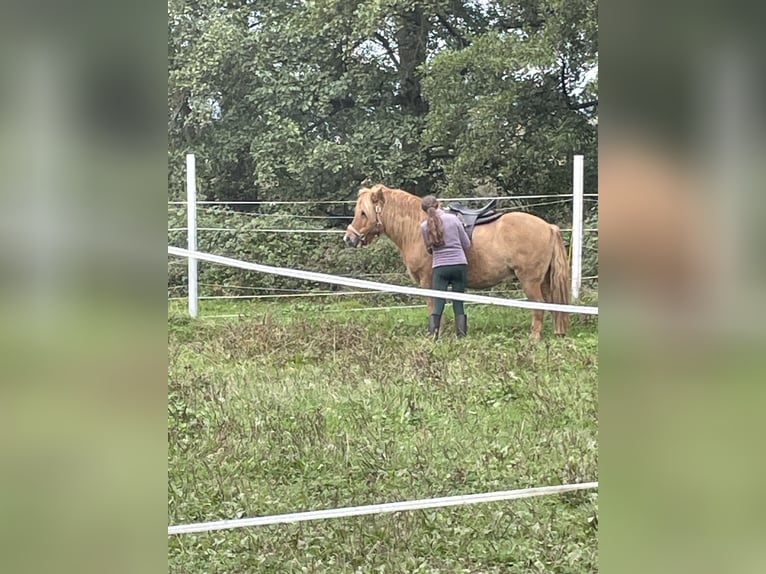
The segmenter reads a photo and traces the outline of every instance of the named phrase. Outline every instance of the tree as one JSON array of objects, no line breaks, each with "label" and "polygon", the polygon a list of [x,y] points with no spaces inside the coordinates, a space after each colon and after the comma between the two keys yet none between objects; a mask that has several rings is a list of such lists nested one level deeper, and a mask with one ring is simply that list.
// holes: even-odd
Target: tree
[{"label": "tree", "polygon": [[597,63],[596,4],[590,0],[499,2],[488,5],[484,15],[489,25],[480,34],[460,33],[461,21],[452,24],[464,40],[462,50],[443,50],[429,62],[425,92],[431,106],[423,142],[445,174],[444,180],[446,192],[465,194],[479,182],[488,183],[502,193],[522,194],[565,193],[571,188],[571,158],[574,153],[587,153],[589,160],[589,188],[595,190],[597,135],[596,128],[597,108],[595,74]]},{"label": "tree", "polygon": [[380,181],[416,192],[471,192],[479,183],[490,183],[500,193],[552,193],[569,191],[571,175],[566,162],[578,151],[595,160],[597,107],[594,69],[597,65],[596,4],[594,0],[535,0],[483,2],[460,1],[342,0],[169,0],[169,182],[172,190],[182,190],[183,153],[193,149],[198,155],[209,199],[352,199],[362,183]]}]

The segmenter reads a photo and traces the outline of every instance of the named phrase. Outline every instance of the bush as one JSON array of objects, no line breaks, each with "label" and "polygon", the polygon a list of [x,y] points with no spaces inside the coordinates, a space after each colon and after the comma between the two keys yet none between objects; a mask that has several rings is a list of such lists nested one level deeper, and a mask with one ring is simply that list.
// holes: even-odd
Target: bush
[{"label": "bush", "polygon": [[[217,207],[198,211],[198,227],[221,229],[217,231],[198,231],[198,247],[200,251],[266,265],[383,281],[396,284],[411,285],[399,251],[393,243],[385,238],[376,240],[371,246],[361,249],[350,249],[345,246],[340,233],[276,233],[266,230],[279,229],[338,231],[315,223],[313,219],[301,219],[294,215],[306,215],[293,206],[293,215],[266,213],[247,213]],[[328,290],[327,285],[270,274],[257,273],[200,261],[198,278],[201,295],[240,295],[253,293],[274,294],[291,290]],[[187,267],[182,259],[170,258],[168,268],[168,295],[185,296],[187,287]],[[585,232],[583,242],[583,277],[598,275],[598,232]],[[177,208],[169,212],[169,228],[183,228],[187,225],[185,208]],[[584,229],[593,229],[598,227],[598,213],[595,207],[585,214]],[[169,245],[184,245],[185,232],[169,232]],[[563,238],[569,248],[571,232],[563,232]],[[564,215],[548,219],[554,221],[568,221]],[[593,286],[597,281],[588,280],[584,284]]]},{"label": "bush", "polygon": [[[223,208],[199,210],[197,228],[214,228],[218,231],[198,231],[198,247],[200,251],[266,265],[357,277],[386,274],[386,280],[406,284],[406,269],[397,248],[388,240],[378,240],[366,249],[350,249],[345,246],[340,233],[277,233],[264,230],[283,229],[334,231],[315,223],[287,215],[242,213]],[[199,274],[200,293],[208,295],[240,295],[257,291],[265,293],[276,293],[287,290],[327,290],[326,285],[270,274],[262,274],[200,261]],[[168,291],[176,296],[186,295],[187,267],[174,258],[168,261]],[[169,214],[169,229],[186,227],[186,209],[178,209]],[[185,232],[169,231],[169,245],[181,245],[185,244]]]}]

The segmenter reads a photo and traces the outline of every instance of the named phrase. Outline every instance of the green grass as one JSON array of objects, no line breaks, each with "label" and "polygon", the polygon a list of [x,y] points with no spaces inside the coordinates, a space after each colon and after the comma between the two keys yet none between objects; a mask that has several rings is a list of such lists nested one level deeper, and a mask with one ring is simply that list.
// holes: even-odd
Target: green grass
[{"label": "green grass", "polygon": [[[468,305],[469,337],[457,340],[448,310],[444,335],[436,342],[425,337],[426,310],[349,311],[370,304],[369,299],[305,304],[203,302],[205,314],[240,314],[240,318],[188,320],[177,303],[169,308],[169,397],[168,404],[169,522],[173,524],[597,480],[597,320],[573,315],[569,338],[553,339],[548,317],[542,342],[528,342],[531,313],[515,309]],[[169,537],[169,570],[175,572],[593,572],[597,570],[597,493],[588,491],[523,500]]]}]

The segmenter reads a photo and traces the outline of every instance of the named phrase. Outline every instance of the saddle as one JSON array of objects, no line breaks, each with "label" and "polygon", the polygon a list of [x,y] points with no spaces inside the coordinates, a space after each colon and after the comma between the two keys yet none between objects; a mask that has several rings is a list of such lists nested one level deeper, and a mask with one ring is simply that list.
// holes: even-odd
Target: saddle
[{"label": "saddle", "polygon": [[492,222],[503,215],[494,210],[497,203],[497,199],[493,199],[486,205],[478,209],[471,209],[467,208],[459,201],[450,202],[447,206],[447,210],[453,212],[462,222],[469,237],[471,239],[474,226]]}]

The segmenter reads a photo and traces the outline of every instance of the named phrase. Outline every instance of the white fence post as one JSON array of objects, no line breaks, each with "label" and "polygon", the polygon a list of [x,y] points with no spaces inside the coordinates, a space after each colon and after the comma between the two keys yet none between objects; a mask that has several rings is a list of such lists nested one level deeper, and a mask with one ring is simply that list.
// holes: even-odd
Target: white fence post
[{"label": "white fence post", "polygon": [[583,230],[583,190],[584,182],[583,159],[582,155],[574,155],[573,178],[573,214],[571,238],[571,247],[572,255],[571,290],[572,300],[578,300],[582,278],[582,252]]},{"label": "white fence post", "polygon": [[[187,176],[187,215],[188,251],[197,251],[196,195],[196,166],[194,154],[187,154],[186,158]],[[188,301],[189,313],[192,318],[198,317],[198,297],[197,284],[198,262],[196,258],[188,257]]]}]

